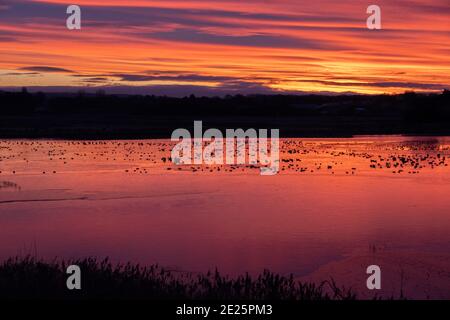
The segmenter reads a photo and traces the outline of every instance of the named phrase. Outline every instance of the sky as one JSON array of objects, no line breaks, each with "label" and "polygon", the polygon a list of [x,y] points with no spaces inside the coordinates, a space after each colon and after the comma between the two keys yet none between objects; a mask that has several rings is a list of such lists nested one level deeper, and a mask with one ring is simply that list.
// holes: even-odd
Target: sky
[{"label": "sky", "polygon": [[[0,0],[0,88],[7,89],[26,87],[44,91],[99,90],[116,93],[138,93],[180,96],[191,94],[206,95],[276,93],[335,93],[348,92],[373,94],[415,91],[437,92],[450,87],[450,0],[373,0],[369,1],[305,0],[162,0],[158,1],[76,0],[72,3],[59,0]],[[367,7],[376,3],[381,9],[382,30],[369,30],[366,25]],[[68,30],[66,26],[67,8],[71,3],[81,7],[81,30]]]}]

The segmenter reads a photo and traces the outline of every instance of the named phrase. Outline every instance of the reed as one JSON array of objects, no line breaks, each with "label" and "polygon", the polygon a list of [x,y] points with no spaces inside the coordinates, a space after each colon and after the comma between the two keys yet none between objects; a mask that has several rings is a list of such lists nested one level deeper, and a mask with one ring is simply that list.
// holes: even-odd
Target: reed
[{"label": "reed", "polygon": [[[356,299],[355,293],[348,289],[340,288],[332,281],[325,281],[319,284],[309,283],[303,283],[295,280],[293,276],[285,276],[273,273],[267,270],[256,276],[246,274],[235,277],[225,276],[216,271],[198,274],[170,271],[158,265],[144,266],[130,263],[122,264],[114,264],[108,259],[87,258],[76,260],[61,260],[45,261],[30,256],[11,258],[3,262],[0,266],[0,299],[139,299],[164,300],[183,299],[206,300],[339,300]],[[82,289],[69,291],[66,286],[66,268],[73,264],[78,265],[82,271]]]}]

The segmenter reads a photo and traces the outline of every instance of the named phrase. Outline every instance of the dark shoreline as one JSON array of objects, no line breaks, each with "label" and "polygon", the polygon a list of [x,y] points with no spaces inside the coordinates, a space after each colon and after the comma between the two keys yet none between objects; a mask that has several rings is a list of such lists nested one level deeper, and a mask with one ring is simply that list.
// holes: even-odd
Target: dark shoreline
[{"label": "dark shoreline", "polygon": [[210,128],[217,128],[225,134],[225,129],[268,129],[268,135],[271,129],[279,129],[280,137],[285,138],[346,138],[358,135],[397,135],[420,136],[450,136],[450,122],[406,123],[401,118],[373,118],[348,116],[292,117],[257,117],[253,118],[245,117],[169,117],[147,117],[141,118],[133,116],[106,116],[102,118],[97,118],[81,115],[41,115],[37,116],[0,116],[0,139],[46,139],[93,140],[156,139],[161,138],[170,139],[172,132],[178,128],[185,128],[193,134],[193,125],[196,120],[203,122],[203,132]]},{"label": "dark shoreline", "polygon": [[209,128],[217,128],[223,132],[227,129],[279,129],[280,137],[351,137],[357,135],[387,135],[446,136],[450,135],[450,91],[446,90],[439,94],[424,94],[408,93],[397,95],[377,95],[373,96],[355,95],[323,96],[318,95],[292,96],[288,95],[203,97],[193,96],[182,98],[148,96],[118,96],[101,93],[93,94],[54,94],[34,93],[22,92],[0,92],[0,139],[90,139],[88,140],[170,138],[173,131],[178,128],[187,128],[192,134],[194,121],[203,121],[203,131]]}]

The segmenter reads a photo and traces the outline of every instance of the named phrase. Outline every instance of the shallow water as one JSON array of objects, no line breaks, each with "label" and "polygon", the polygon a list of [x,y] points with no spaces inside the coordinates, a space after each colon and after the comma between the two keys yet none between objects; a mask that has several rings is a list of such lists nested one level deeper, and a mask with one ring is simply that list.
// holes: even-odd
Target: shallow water
[{"label": "shallow water", "polygon": [[[0,259],[29,254],[46,258],[63,257],[108,256],[115,261],[130,261],[148,264],[157,263],[178,270],[196,272],[216,268],[231,275],[244,272],[256,273],[266,269],[285,274],[292,273],[299,278],[312,275],[326,279],[333,275],[328,266],[355,256],[373,253],[374,265],[378,262],[380,252],[386,252],[382,259],[383,263],[406,263],[406,256],[416,260],[407,262],[412,268],[440,257],[444,261],[436,279],[425,278],[419,281],[437,281],[441,287],[429,290],[426,297],[446,297],[450,276],[446,266],[450,249],[450,137],[390,137],[360,137],[349,139],[285,139],[280,143],[282,171],[276,176],[261,176],[258,169],[245,166],[175,166],[169,160],[172,142],[163,140],[119,141],[78,141],[10,140],[0,141]],[[358,274],[365,275],[365,265],[355,258],[354,264],[343,263],[341,268],[350,268]],[[419,294],[415,277],[408,279],[412,296]]]}]

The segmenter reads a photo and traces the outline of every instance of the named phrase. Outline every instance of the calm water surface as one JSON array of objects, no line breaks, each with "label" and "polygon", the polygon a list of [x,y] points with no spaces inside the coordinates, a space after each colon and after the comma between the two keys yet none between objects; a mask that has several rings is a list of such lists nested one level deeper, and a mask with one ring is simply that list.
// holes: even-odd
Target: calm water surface
[{"label": "calm water surface", "polygon": [[[357,252],[398,252],[397,259],[405,252],[411,252],[407,257],[438,256],[446,263],[450,247],[450,137],[358,137],[349,139],[286,139],[281,142],[282,171],[276,176],[259,176],[259,169],[242,166],[174,166],[169,159],[172,142],[163,140],[121,141],[78,141],[10,140],[0,141],[0,259],[30,254],[45,258],[66,258],[92,256],[109,257],[115,261],[132,261],[148,264],[157,263],[178,270],[196,272],[216,268],[231,275],[244,272],[257,273],[266,268],[276,272],[303,277],[311,274],[332,263],[343,261]],[[450,271],[441,265],[443,282],[450,280]]]}]

